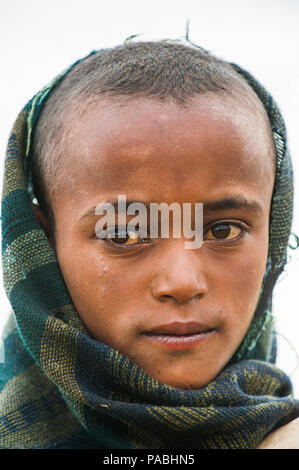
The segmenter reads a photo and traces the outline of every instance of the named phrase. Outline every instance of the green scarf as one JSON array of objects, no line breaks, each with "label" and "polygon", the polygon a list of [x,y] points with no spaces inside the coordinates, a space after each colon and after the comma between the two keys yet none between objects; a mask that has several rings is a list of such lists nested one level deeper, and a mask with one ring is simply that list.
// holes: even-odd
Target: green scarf
[{"label": "green scarf", "polygon": [[255,79],[233,63],[237,72],[243,75],[261,99],[270,119],[277,156],[276,178],[272,201],[268,262],[255,315],[246,336],[226,368],[209,385],[197,390],[181,390],[158,382],[126,357],[107,345],[91,338],[76,311],[66,288],[55,254],[34,215],[31,205],[32,197],[28,162],[33,127],[44,101],[53,88],[70,68],[64,72],[32,99],[19,114],[9,140],[6,159],[2,200],[2,244],[4,284],[13,312],[4,332],[5,362],[0,365],[0,448],[70,448],[74,449],[127,448],[184,449],[255,448],[269,432],[287,423],[299,415],[299,401],[292,399],[292,386],[288,377],[275,366],[276,346],[271,306],[273,286],[285,266],[292,219],[293,189],[292,165],[287,148],[284,122],[273,99]]}]

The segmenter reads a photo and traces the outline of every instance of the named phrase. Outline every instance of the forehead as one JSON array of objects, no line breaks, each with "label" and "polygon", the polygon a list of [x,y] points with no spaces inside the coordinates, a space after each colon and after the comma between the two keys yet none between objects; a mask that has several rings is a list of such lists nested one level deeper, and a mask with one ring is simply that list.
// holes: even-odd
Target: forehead
[{"label": "forehead", "polygon": [[164,101],[148,98],[110,100],[99,100],[86,108],[79,118],[73,121],[65,144],[63,173],[69,188],[75,185],[77,194],[95,191],[108,196],[112,193],[147,193],[148,197],[155,196],[163,199],[186,197],[196,200],[211,188],[227,188],[228,192],[238,185],[251,191],[263,189],[266,179],[273,183],[273,143],[265,113],[259,104],[253,102],[249,105],[231,97],[207,93],[203,95],[197,95],[184,106],[172,101]]}]

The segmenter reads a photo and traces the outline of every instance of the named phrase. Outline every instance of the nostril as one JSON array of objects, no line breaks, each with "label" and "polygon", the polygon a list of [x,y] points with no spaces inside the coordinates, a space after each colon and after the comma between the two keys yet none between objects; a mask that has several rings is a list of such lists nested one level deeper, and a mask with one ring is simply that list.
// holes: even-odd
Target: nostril
[{"label": "nostril", "polygon": [[177,295],[172,295],[164,294],[160,296],[160,300],[165,301],[168,299],[171,299],[180,304],[184,303],[193,302],[197,300],[203,296],[203,294],[197,294],[192,297],[185,295],[187,296]]},{"label": "nostril", "polygon": [[154,280],[151,286],[151,292],[154,297],[162,302],[170,301],[169,300],[178,304],[190,304],[203,297],[208,293],[207,281],[204,277],[200,278],[192,272],[184,273],[184,277],[173,270],[170,274],[168,273],[162,278]]},{"label": "nostril", "polygon": [[190,300],[191,302],[195,302],[193,301],[197,300],[203,296],[203,294],[197,294],[193,296]]},{"label": "nostril", "polygon": [[162,300],[166,300],[168,298],[172,299],[173,297],[171,295],[167,295],[165,294],[161,296]]}]

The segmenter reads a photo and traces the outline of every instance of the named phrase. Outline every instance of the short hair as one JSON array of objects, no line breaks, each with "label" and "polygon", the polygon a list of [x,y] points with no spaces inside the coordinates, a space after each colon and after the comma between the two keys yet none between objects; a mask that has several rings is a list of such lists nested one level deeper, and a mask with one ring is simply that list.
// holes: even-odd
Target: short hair
[{"label": "short hair", "polygon": [[33,192],[41,208],[52,223],[55,223],[50,194],[58,184],[61,165],[63,157],[63,136],[72,119],[70,111],[73,103],[82,104],[87,100],[92,100],[96,97],[150,97],[161,100],[172,99],[183,106],[193,95],[211,92],[233,95],[236,90],[239,94],[256,96],[256,101],[260,101],[246,81],[229,63],[190,43],[184,44],[179,41],[165,40],[146,42],[128,42],[116,47],[101,50],[90,55],[78,63],[69,71],[48,96],[39,116],[34,130],[31,161]]}]

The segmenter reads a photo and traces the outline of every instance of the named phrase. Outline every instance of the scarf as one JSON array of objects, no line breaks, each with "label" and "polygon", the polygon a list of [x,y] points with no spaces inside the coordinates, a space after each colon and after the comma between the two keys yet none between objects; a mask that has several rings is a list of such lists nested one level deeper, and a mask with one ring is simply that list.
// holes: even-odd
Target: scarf
[{"label": "scarf", "polygon": [[161,383],[147,374],[132,361],[107,345],[91,338],[74,307],[65,285],[55,254],[33,213],[30,174],[28,162],[34,125],[44,102],[49,93],[72,66],[56,78],[32,99],[19,114],[10,136],[6,154],[2,203],[2,255],[4,286],[12,308],[12,314],[3,333],[5,360],[0,366],[0,448],[71,449],[132,449],[136,448],[167,449],[254,449],[267,434],[299,416],[299,402],[292,397],[292,384],[287,375],[275,366],[276,348],[274,321],[271,313],[272,293],[275,284],[285,265],[292,220],[293,192],[292,166],[287,144],[285,125],[276,103],[263,87],[248,73],[235,64],[231,64],[247,81],[260,98],[269,116],[276,153],[276,177],[271,206],[268,260],[257,307],[251,324],[243,341],[227,365],[212,382],[197,390],[182,390]]}]

